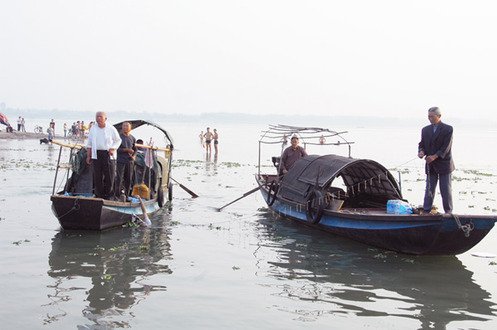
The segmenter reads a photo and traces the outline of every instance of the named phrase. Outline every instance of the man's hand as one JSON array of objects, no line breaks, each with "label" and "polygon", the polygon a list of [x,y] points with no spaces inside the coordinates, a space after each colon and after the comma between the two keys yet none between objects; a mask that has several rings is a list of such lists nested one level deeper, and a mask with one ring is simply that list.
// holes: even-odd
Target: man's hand
[{"label": "man's hand", "polygon": [[431,155],[426,157],[425,159],[428,164],[432,163],[432,162],[438,158],[438,155],[434,154],[436,155]]},{"label": "man's hand", "polygon": [[111,148],[109,150],[109,155],[112,156],[114,155],[115,149]]}]

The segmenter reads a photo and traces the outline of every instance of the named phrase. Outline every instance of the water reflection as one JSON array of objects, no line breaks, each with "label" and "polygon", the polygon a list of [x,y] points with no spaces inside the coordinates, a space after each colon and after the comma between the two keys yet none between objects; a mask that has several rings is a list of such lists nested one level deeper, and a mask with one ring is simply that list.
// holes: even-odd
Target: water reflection
[{"label": "water reflection", "polygon": [[[172,259],[169,241],[170,233],[168,228],[159,228],[137,229],[124,228],[103,232],[89,232],[63,231],[56,234],[52,241],[52,250],[49,256],[49,269],[48,273],[56,282],[51,286],[55,292],[50,297],[52,306],[58,309],[57,315],[48,316],[44,323],[50,323],[68,315],[63,308],[71,308],[70,300],[78,301],[74,297],[84,291],[87,303],[82,308],[83,315],[91,321],[93,325],[108,327],[128,327],[129,321],[133,316],[130,309],[153,292],[166,290],[166,286],[157,283],[157,278],[152,279],[153,275],[172,274],[167,262]],[[91,283],[83,280],[90,279]]]},{"label": "water reflection", "polygon": [[[317,318],[324,314],[367,316],[391,316],[403,318],[407,322],[403,326],[412,325],[413,321],[421,328],[444,329],[449,323],[457,321],[480,321],[495,319],[496,307],[490,301],[491,295],[472,280],[472,275],[456,257],[412,257],[378,249],[374,249],[358,243],[309,228],[284,219],[277,218],[263,209],[259,215],[258,230],[261,234],[259,250],[268,248],[276,253],[274,260],[269,259],[266,266],[267,253],[261,253],[261,271],[263,276],[272,276],[282,280],[284,284],[278,286],[281,296],[298,301],[313,302],[311,310],[288,311],[297,314],[302,318]],[[284,310],[286,306],[277,306]]]},{"label": "water reflection", "polygon": [[205,174],[210,176],[212,175],[216,175],[217,173],[217,164],[218,158],[217,153],[214,154],[214,158],[212,158],[212,154],[210,153],[206,153],[205,158]]}]

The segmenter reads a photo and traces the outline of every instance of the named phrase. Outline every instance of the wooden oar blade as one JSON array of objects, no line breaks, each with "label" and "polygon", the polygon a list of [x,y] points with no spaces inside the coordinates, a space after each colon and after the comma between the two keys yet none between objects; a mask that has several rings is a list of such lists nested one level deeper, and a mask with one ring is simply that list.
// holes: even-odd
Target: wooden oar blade
[{"label": "wooden oar blade", "polygon": [[195,198],[200,197],[198,195],[183,185],[179,183],[178,183],[183,190],[184,190],[192,196],[192,198]]},{"label": "wooden oar blade", "polygon": [[227,204],[223,205],[223,206],[216,209],[219,212],[224,208],[230,205],[247,196],[259,190],[259,187],[256,187],[251,190],[245,193],[240,197],[232,201]]},{"label": "wooden oar blade", "polygon": [[174,178],[170,177],[170,179],[177,183],[180,187],[192,196],[192,198],[195,198],[200,197],[198,195],[186,187],[176,180]]}]

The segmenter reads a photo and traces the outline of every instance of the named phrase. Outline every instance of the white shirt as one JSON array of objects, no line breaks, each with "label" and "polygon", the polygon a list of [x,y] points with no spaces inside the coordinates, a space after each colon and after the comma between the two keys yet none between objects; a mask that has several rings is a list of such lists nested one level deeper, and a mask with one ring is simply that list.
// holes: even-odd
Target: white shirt
[{"label": "white shirt", "polygon": [[[92,159],[97,159],[97,150],[106,150],[113,149],[117,150],[121,143],[121,139],[117,130],[113,125],[106,124],[104,128],[101,128],[96,124],[92,126],[89,132],[87,146],[91,148],[92,155],[91,156]],[[116,152],[111,156],[111,160],[116,158]]]}]

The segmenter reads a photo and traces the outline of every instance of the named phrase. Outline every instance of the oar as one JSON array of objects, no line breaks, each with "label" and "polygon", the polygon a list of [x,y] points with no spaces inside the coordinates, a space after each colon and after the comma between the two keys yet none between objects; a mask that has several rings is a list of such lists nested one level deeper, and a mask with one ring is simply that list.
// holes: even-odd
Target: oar
[{"label": "oar", "polygon": [[180,187],[192,196],[192,198],[196,198],[199,197],[199,196],[189,189],[173,178],[171,176],[170,179],[177,183]]},{"label": "oar", "polygon": [[145,207],[144,203],[140,196],[137,196],[140,202],[140,205],[143,213],[143,217],[141,225],[146,227],[150,227],[151,226],[151,222],[148,216],[147,211]]},{"label": "oar", "polygon": [[257,187],[245,193],[240,197],[234,200],[227,204],[226,204],[219,208],[217,208],[218,213],[219,212],[224,208],[228,206],[245,197],[253,193],[258,190],[259,190],[259,187]]}]

